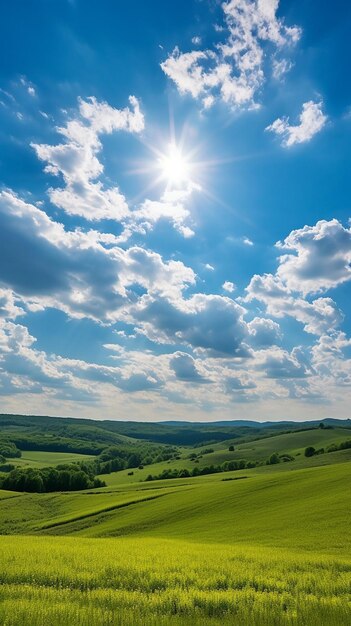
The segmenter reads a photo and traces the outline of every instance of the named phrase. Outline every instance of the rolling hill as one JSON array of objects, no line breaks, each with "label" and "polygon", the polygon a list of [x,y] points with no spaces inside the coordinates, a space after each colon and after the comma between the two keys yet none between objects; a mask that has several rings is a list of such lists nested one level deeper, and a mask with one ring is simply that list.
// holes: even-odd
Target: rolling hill
[{"label": "rolling hill", "polygon": [[[178,445],[175,458],[104,475],[106,487],[74,492],[33,493],[0,491],[0,546],[3,567],[0,576],[0,622],[6,626],[87,626],[171,626],[230,626],[349,626],[351,613],[350,590],[351,577],[350,478],[351,448],[305,457],[305,447],[326,448],[351,438],[348,424],[339,423],[330,428],[310,426],[271,431],[264,428],[227,439],[209,445]],[[257,460],[258,464],[252,468],[170,480],[144,481],[150,473],[156,475],[166,468],[203,467],[233,459]],[[62,452],[24,450],[17,462],[34,466],[61,463]],[[159,445],[157,433],[155,442],[129,438],[120,441],[119,446]],[[275,453],[292,455],[293,461],[267,465],[266,458]],[[97,458],[66,452],[65,463]],[[6,436],[17,431],[18,438],[24,427],[18,423],[7,426]],[[74,442],[78,431],[62,429],[60,435]],[[56,425],[52,424],[51,436],[59,436]],[[88,433],[85,422],[78,438]]]}]

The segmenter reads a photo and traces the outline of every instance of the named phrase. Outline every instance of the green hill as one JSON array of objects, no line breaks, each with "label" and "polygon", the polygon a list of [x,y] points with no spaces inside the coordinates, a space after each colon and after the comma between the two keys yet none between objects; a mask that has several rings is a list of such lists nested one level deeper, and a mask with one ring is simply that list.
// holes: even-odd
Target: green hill
[{"label": "green hill", "polygon": [[[330,428],[311,428],[280,433],[262,433],[221,441],[208,446],[184,446],[178,449],[178,458],[104,475],[107,487],[87,491],[42,493],[0,492],[0,547],[2,568],[0,574],[0,623],[5,626],[172,626],[348,626],[351,622],[351,529],[350,448],[306,458],[303,452],[307,446],[322,448],[350,439],[350,429],[334,426]],[[203,467],[234,459],[258,460],[255,468],[180,479],[143,482],[149,473],[157,474],[165,468]],[[12,461],[39,467],[61,462],[62,452],[24,450],[21,458]],[[274,452],[293,455],[294,461],[268,466],[265,461]],[[83,459],[83,455],[65,453],[70,463]],[[124,440],[125,449],[142,445],[136,440]],[[160,446],[155,442],[142,446]],[[53,427],[52,435],[60,434]]]},{"label": "green hill", "polygon": [[[339,554],[350,548],[351,538],[345,531],[350,522],[349,507],[349,463],[335,465],[303,469],[289,472],[268,471],[264,474],[252,474],[241,480],[223,480],[220,474],[192,479],[169,481],[160,481],[151,486],[141,483],[114,490],[102,489],[97,492],[87,492],[59,494],[29,494],[5,501],[2,506],[0,531],[4,532],[11,518],[13,533],[76,534],[90,536],[123,535],[154,536],[225,543],[247,542],[250,537],[254,544],[304,549]],[[239,478],[235,473],[228,473],[225,477]],[[16,523],[16,511],[21,512]]]},{"label": "green hill", "polygon": [[280,626],[288,624],[302,626],[347,626],[350,615],[350,510],[349,467],[347,463],[289,471],[276,471],[276,467],[242,480],[224,481],[217,475],[185,480],[159,482],[152,485],[140,483],[117,489],[105,488],[98,491],[63,494],[17,494],[1,501],[1,532],[16,533],[16,537],[0,537],[2,560],[2,601],[0,613],[6,626],[85,625],[104,626],[110,624],[127,626],[224,624],[238,626]]},{"label": "green hill", "polygon": [[21,457],[11,461],[17,466],[24,467],[42,467],[53,466],[61,464],[73,463],[77,461],[81,461],[90,460],[94,458],[92,455],[88,455],[72,453],[66,453],[43,451],[24,451]]},{"label": "green hill", "polygon": [[[218,466],[227,461],[244,459],[248,461],[257,461],[264,465],[266,460],[275,452],[282,454],[287,453],[294,456],[293,466],[288,464],[290,469],[308,467],[315,464],[320,465],[337,463],[340,457],[342,463],[345,457],[336,453],[320,455],[313,459],[305,459],[304,454],[305,447],[313,445],[316,449],[325,448],[334,443],[338,444],[351,438],[351,430],[342,428],[328,429],[313,428],[299,432],[291,432],[280,435],[273,435],[260,439],[253,440],[247,443],[235,442],[234,452],[229,452],[229,446],[233,444],[233,440],[226,441],[211,445],[211,448],[203,447],[194,447],[180,448],[178,459],[146,466],[142,469],[134,469],[132,476],[128,470],[101,476],[109,486],[116,486],[145,480],[148,475],[159,475],[164,470],[181,469],[185,468],[191,470],[195,467],[201,468],[212,465]],[[265,467],[256,467],[255,471],[265,471]],[[203,453],[207,449],[213,449],[212,453]],[[196,455],[195,459],[190,459],[191,455]]]}]

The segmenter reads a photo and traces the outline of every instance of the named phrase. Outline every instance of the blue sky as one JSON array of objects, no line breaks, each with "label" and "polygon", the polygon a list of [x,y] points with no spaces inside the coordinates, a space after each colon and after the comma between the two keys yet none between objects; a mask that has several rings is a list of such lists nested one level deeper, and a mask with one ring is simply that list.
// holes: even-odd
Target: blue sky
[{"label": "blue sky", "polygon": [[296,0],[186,0],[125,3],[97,0],[15,0],[2,6],[0,89],[0,390],[2,411],[142,420],[289,419],[349,417],[351,374],[351,332],[349,312],[351,267],[350,184],[351,86],[349,80],[351,6],[344,0],[331,3]]}]

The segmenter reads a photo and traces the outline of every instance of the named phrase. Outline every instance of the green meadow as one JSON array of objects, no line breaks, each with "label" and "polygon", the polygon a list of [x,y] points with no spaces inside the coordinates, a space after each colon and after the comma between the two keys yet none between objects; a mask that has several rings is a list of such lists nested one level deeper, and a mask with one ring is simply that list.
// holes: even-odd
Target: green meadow
[{"label": "green meadow", "polygon": [[[295,432],[267,437],[243,443],[232,439],[208,446],[180,448],[180,458],[147,466],[142,469],[134,469],[132,476],[128,469],[117,473],[101,476],[109,486],[113,486],[145,480],[149,474],[158,474],[167,469],[186,469],[190,470],[196,467],[202,468],[211,465],[219,465],[227,461],[244,459],[250,461],[255,460],[263,462],[263,466],[255,468],[255,472],[266,472],[264,461],[270,457],[275,452],[292,454],[295,459],[293,468],[311,467],[313,465],[333,464],[345,461],[345,455],[351,459],[351,450],[346,450],[339,453],[325,454],[308,459],[304,458],[304,451],[307,446],[313,445],[318,449],[333,444],[338,444],[346,439],[351,439],[351,429],[336,428],[329,430],[316,429],[309,431]],[[292,469],[291,464],[286,464],[286,468],[279,464],[279,471]],[[202,454],[205,449],[213,449],[212,453]],[[189,458],[193,453],[199,456],[194,460]],[[230,445],[234,445],[234,452],[229,451]]]},{"label": "green meadow", "polygon": [[80,454],[59,452],[41,451],[24,451],[20,459],[15,459],[15,465],[23,467],[44,467],[53,466],[61,464],[73,463],[76,461],[80,461],[89,460],[93,458],[91,455],[84,455]]},{"label": "green meadow", "polygon": [[0,541],[3,566],[0,615],[4,626],[41,626],[45,624],[67,626],[71,624],[83,626],[189,624],[234,624],[239,626],[294,624],[313,626],[339,626],[348,624],[349,609],[350,562],[340,557],[243,544],[225,545],[202,541],[186,542],[181,540],[159,539],[139,536],[113,539],[90,539],[67,537],[2,537]]},{"label": "green meadow", "polygon": [[[123,470],[102,476],[107,485],[103,488],[72,492],[31,493],[0,491],[0,623],[4,626],[184,626],[348,626],[351,622],[351,449],[305,457],[304,450],[309,444],[319,448],[350,439],[350,428],[317,429],[291,432],[248,440],[248,436],[201,447],[181,446],[177,458],[143,467]],[[196,454],[200,465],[222,462],[231,458],[264,459],[276,451],[294,455],[294,461],[275,465],[262,464],[250,469],[179,479],[144,482],[147,475],[168,467],[191,468],[195,462],[189,456]],[[22,451],[21,463],[52,465],[62,462],[62,452]],[[65,462],[88,460],[90,456],[65,453]],[[228,449],[234,442],[234,452]]]}]

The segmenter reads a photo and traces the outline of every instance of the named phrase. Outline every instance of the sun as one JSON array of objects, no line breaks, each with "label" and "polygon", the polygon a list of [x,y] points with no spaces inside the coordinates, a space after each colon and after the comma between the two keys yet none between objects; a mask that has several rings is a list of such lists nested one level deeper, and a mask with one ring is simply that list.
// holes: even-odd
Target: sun
[{"label": "sun", "polygon": [[158,161],[158,167],[161,173],[162,179],[166,180],[169,185],[176,187],[180,186],[190,181],[191,173],[191,164],[176,144],[170,144],[166,153],[161,155]]}]

